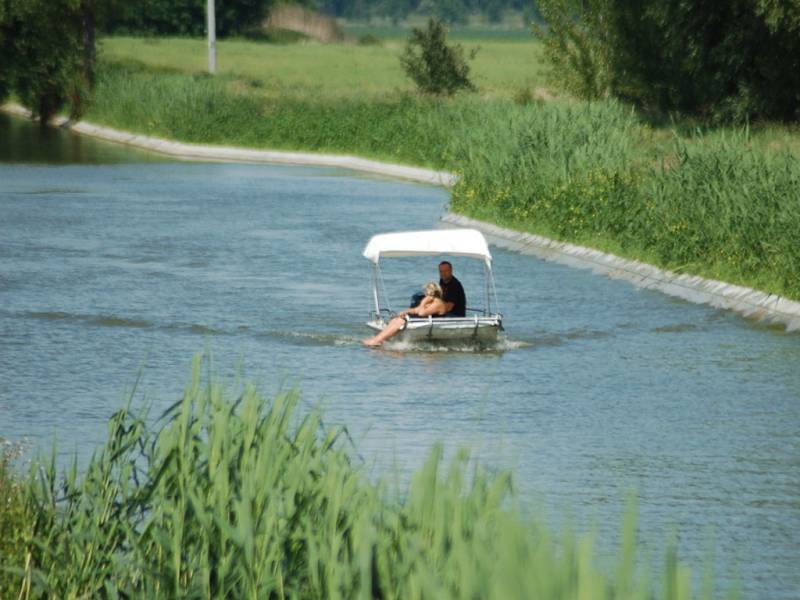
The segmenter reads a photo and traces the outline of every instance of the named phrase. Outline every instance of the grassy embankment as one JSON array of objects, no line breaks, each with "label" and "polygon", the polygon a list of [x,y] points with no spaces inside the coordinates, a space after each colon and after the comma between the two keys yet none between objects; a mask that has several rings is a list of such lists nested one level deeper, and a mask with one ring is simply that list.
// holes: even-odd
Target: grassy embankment
[{"label": "grassy embankment", "polygon": [[205,54],[200,40],[112,38],[103,41],[103,63],[95,103],[86,118],[109,126],[194,142],[355,154],[403,163],[449,169],[461,176],[450,203],[455,211],[515,228],[587,245],[676,270],[717,278],[800,299],[800,136],[795,128],[776,126],[699,130],[682,121],[668,127],[652,124],[615,101],[588,103],[562,98],[542,102],[533,97],[546,94],[540,48],[535,42],[510,35],[507,39],[460,40],[466,47],[481,46],[473,71],[481,92],[443,101],[415,96],[397,61],[403,39],[391,37],[381,46],[297,44],[281,46],[229,40],[219,44],[221,74],[214,79],[201,74]]},{"label": "grassy embankment", "polygon": [[[0,548],[3,552],[0,591],[3,597],[292,598],[493,598],[678,599],[690,597],[690,570],[678,564],[673,548],[667,550],[660,578],[653,581],[641,567],[649,563],[636,540],[635,509],[628,509],[615,569],[599,568],[589,539],[565,534],[554,537],[541,522],[520,515],[509,473],[487,474],[461,452],[445,470],[440,449],[434,449],[404,495],[390,494],[383,485],[371,483],[350,460],[343,430],[325,430],[318,414],[299,415],[296,393],[283,394],[268,403],[250,386],[232,402],[219,385],[201,380],[199,357],[183,397],[156,421],[125,407],[109,420],[107,441],[80,476],[73,468],[59,475],[51,460],[27,476],[13,475],[0,463]],[[700,596],[711,597],[708,579]]]}]

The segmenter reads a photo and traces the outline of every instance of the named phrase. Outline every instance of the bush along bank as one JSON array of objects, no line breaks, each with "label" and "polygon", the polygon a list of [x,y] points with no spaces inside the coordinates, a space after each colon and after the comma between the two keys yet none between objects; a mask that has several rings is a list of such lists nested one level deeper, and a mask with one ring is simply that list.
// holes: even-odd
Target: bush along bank
[{"label": "bush along bank", "polygon": [[488,474],[459,453],[445,470],[440,447],[433,450],[400,500],[369,480],[351,462],[344,429],[325,430],[318,413],[299,415],[297,394],[287,393],[267,402],[250,386],[232,400],[219,385],[200,379],[201,359],[196,358],[192,377],[182,398],[155,421],[126,407],[109,419],[107,440],[79,475],[76,467],[59,476],[52,460],[22,479],[26,528],[19,546],[25,551],[8,555],[0,572],[0,587],[22,597],[275,598],[588,598],[690,598],[690,571],[677,562],[674,550],[669,548],[657,586],[641,568],[648,563],[636,541],[635,511],[632,506],[625,519],[618,561],[613,578],[597,567],[589,539],[552,535],[541,522],[521,517],[508,473]]},{"label": "bush along bank", "polygon": [[517,229],[594,247],[676,271],[697,274],[800,300],[800,159],[786,151],[770,150],[755,142],[747,128],[673,137],[672,143],[652,142],[656,136],[630,109],[614,101],[518,105],[505,99],[481,99],[472,94],[445,100],[397,93],[376,99],[338,98],[288,92],[270,96],[241,79],[149,70],[133,64],[103,64],[88,119],[101,125],[188,142],[351,154],[414,165],[448,169],[460,177],[450,202],[453,211]]}]

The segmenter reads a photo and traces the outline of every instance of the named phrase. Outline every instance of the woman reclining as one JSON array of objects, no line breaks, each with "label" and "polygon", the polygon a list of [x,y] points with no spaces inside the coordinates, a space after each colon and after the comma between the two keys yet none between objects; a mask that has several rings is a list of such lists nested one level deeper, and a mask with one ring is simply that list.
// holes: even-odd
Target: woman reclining
[{"label": "woman reclining", "polygon": [[395,335],[404,328],[406,321],[406,316],[421,318],[431,316],[435,317],[445,315],[447,311],[447,306],[442,297],[443,293],[441,287],[436,282],[428,282],[424,287],[425,296],[418,306],[400,312],[386,325],[382,331],[375,336],[363,340],[363,345],[375,347],[379,346],[385,341]]}]

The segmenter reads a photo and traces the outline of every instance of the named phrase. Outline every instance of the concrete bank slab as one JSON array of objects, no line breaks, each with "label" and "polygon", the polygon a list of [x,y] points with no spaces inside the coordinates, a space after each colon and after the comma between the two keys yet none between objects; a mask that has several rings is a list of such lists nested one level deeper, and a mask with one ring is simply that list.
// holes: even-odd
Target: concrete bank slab
[{"label": "concrete bank slab", "polygon": [[789,331],[800,331],[800,302],[749,288],[687,274],[681,274],[661,269],[649,264],[623,258],[596,250],[550,239],[537,235],[515,231],[448,212],[441,220],[448,225],[474,228],[483,232],[492,244],[502,248],[571,266],[591,269],[597,273],[628,281],[639,287],[656,290],[691,302],[705,304],[733,311],[742,316],[767,323],[783,325]]},{"label": "concrete bank slab", "polygon": [[[53,120],[54,125],[68,128],[76,132],[103,140],[130,146],[185,160],[217,162],[236,162],[330,167],[347,169],[417,182],[449,187],[455,183],[455,176],[447,172],[394,164],[351,156],[322,154],[299,152],[288,152],[184,143],[126,132],[96,125],[82,121],[73,123],[63,116]],[[18,104],[6,104],[1,107],[4,112],[20,116],[30,118],[31,112]]]}]

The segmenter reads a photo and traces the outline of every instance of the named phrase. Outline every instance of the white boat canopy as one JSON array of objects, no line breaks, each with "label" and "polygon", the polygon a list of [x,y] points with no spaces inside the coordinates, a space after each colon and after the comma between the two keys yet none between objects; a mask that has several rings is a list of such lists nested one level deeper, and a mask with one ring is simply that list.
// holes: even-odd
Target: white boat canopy
[{"label": "white boat canopy", "polygon": [[444,254],[456,256],[463,256],[484,260],[487,266],[491,265],[492,258],[486,241],[481,232],[473,229],[444,229],[436,230],[390,233],[375,235],[369,241],[362,255],[377,265],[381,257],[427,256]]}]

